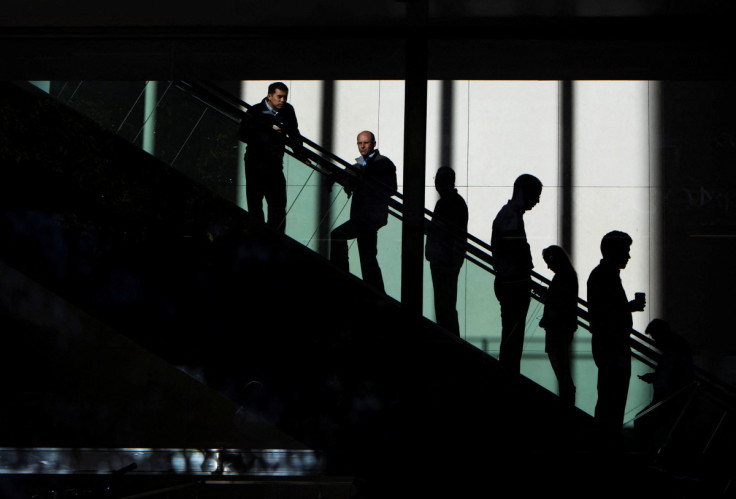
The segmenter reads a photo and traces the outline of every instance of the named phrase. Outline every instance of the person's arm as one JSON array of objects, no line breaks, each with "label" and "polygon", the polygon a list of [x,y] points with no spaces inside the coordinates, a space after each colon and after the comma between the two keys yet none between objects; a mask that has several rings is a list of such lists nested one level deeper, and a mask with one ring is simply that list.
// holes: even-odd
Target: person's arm
[{"label": "person's arm", "polygon": [[646,301],[645,298],[637,299],[635,297],[635,299],[628,302],[629,310],[631,312],[640,312],[644,310],[646,305]]},{"label": "person's arm", "polygon": [[364,180],[367,182],[366,188],[371,190],[370,196],[374,203],[381,203],[385,204],[387,209],[390,196],[397,190],[397,185],[396,168],[392,161],[384,156],[379,159],[370,165],[371,171]]},{"label": "person's arm", "polygon": [[298,123],[294,108],[290,106],[288,112],[288,119],[286,124],[286,132],[288,140],[287,142],[295,156],[299,159],[303,161],[305,160],[306,151],[303,145],[303,140],[298,127]]},{"label": "person's arm", "polygon": [[390,159],[384,157],[384,160],[380,162],[380,170],[377,176],[384,187],[389,198],[397,189],[397,182],[396,167]]}]

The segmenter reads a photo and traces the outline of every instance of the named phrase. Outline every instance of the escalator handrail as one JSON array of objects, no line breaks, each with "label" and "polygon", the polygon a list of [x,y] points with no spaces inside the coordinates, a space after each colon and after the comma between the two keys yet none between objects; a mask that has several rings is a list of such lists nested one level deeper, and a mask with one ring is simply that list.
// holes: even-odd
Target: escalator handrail
[{"label": "escalator handrail", "polygon": [[[181,81],[177,82],[189,88],[192,93],[199,94],[205,104],[212,105],[212,100],[217,101],[224,107],[236,110],[231,118],[241,120],[245,112],[240,108],[251,109],[252,105],[245,102],[213,84],[206,82]],[[306,150],[307,157],[313,164],[308,165],[314,169],[316,164],[322,172],[337,174],[334,180],[342,185],[343,175],[354,172],[354,165],[302,135],[301,140],[319,154]],[[652,338],[632,328],[630,336],[631,355],[650,367],[654,367],[661,356]],[[495,274],[491,245],[467,232],[467,243],[465,258],[492,274]],[[542,301],[543,293],[550,284],[550,280],[532,270],[533,288],[532,295],[537,301]],[[389,205],[394,211],[389,210],[392,215],[401,220],[403,212],[403,196],[399,191],[392,191]],[[702,380],[718,386],[736,396],[736,390],[703,370],[696,367],[696,372]],[[587,301],[578,297],[578,325],[589,331]],[[424,211],[425,231],[434,213],[425,207]],[[479,265],[477,258],[486,265]],[[336,163],[344,168],[339,168]]]},{"label": "escalator handrail", "polygon": [[[235,118],[243,118],[244,112],[241,108],[248,110],[253,106],[217,86],[208,82],[178,81],[196,94],[203,94],[203,103],[211,105],[211,100],[217,100],[221,105],[236,109]],[[321,155],[307,153],[310,160],[326,170],[336,174],[336,166],[324,159],[328,158],[345,168],[339,169],[341,173],[353,171],[354,165],[343,159],[302,135],[301,140]],[[466,232],[467,242],[467,247],[466,260],[469,253],[483,261],[490,266],[484,269],[494,274],[492,250],[490,244]],[[530,274],[534,282],[534,287],[539,290],[549,286],[551,280],[532,270]],[[578,297],[578,315],[585,321],[578,321],[582,327],[589,330],[589,326],[586,323],[588,315],[586,301]],[[652,345],[653,341],[647,336],[632,328],[631,335],[641,341]],[[403,213],[403,204],[395,199],[390,199],[390,206],[400,214]],[[425,220],[425,234],[427,225],[433,216],[433,212],[426,207],[423,209]],[[404,201],[401,193],[394,190],[391,195],[399,200]],[[532,293],[535,299],[540,300],[542,293],[538,291],[536,295]],[[391,212],[394,217],[401,218],[399,214]],[[341,178],[334,179],[339,183]],[[632,337],[632,345],[636,342]]]}]

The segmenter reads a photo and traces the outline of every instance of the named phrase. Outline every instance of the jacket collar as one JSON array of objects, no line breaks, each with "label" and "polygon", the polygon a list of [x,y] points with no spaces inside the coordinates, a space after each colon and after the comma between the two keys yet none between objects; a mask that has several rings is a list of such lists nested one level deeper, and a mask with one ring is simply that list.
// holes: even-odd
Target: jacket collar
[{"label": "jacket collar", "polygon": [[[366,160],[366,164],[369,162],[374,162],[377,160],[381,157],[380,153],[378,149],[374,149],[374,150],[371,156],[369,156]],[[362,165],[363,163],[363,156],[359,156],[355,158],[356,163]]]}]

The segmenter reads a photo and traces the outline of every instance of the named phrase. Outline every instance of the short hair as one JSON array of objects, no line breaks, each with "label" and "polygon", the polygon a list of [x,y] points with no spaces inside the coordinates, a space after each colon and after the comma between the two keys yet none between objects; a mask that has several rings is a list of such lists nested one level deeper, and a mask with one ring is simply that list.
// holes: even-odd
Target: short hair
[{"label": "short hair", "polygon": [[361,135],[362,134],[366,133],[370,134],[371,140],[374,144],[376,141],[376,139],[374,133],[370,131],[366,130],[359,132],[356,137]]},{"label": "short hair", "polygon": [[616,230],[610,232],[603,236],[600,246],[601,253],[604,258],[607,258],[629,249],[633,241],[631,237],[626,233],[621,231]]},{"label": "short hair", "polygon": [[451,167],[447,166],[443,166],[438,169],[436,173],[435,178],[442,177],[447,177],[447,178],[452,180],[453,184],[454,183],[456,176],[454,171]]},{"label": "short hair", "polygon": [[669,324],[663,319],[655,318],[649,324],[646,328],[645,333],[652,337],[656,341],[665,340],[669,338],[673,333],[671,328]]},{"label": "short hair", "polygon": [[534,195],[541,194],[542,188],[543,187],[541,181],[536,177],[530,174],[522,174],[515,180],[514,185],[513,192],[515,196],[520,192],[527,193]]},{"label": "short hair", "polygon": [[280,90],[284,92],[288,93],[288,88],[285,83],[278,81],[280,82],[275,82],[271,83],[268,87],[268,94],[270,95],[274,94],[276,90]]}]

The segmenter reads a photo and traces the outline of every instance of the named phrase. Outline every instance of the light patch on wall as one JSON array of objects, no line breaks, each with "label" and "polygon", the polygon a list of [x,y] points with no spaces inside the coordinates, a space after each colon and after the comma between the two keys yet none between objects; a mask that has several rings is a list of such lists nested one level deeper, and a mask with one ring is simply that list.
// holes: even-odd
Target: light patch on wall
[{"label": "light patch on wall", "polygon": [[[469,231],[485,241],[490,241],[492,221],[498,211],[512,195],[513,183],[520,174],[529,173],[537,176],[546,187],[556,186],[558,175],[558,81],[471,81],[469,85],[467,130],[468,144]],[[545,197],[547,191],[543,191],[539,205],[525,217],[533,255],[537,255],[547,245],[556,243],[556,206],[548,203]]]},{"label": "light patch on wall", "polygon": [[[633,292],[642,291],[651,297],[649,282],[650,193],[648,97],[648,83],[644,81],[574,82],[573,190],[574,262],[581,279],[581,295],[586,296],[584,284],[590,272],[598,263],[601,257],[599,248],[601,239],[608,231],[621,230],[632,236],[631,261],[621,274],[624,287],[633,300]],[[635,328],[643,330],[648,322],[649,312],[634,314]]]}]

